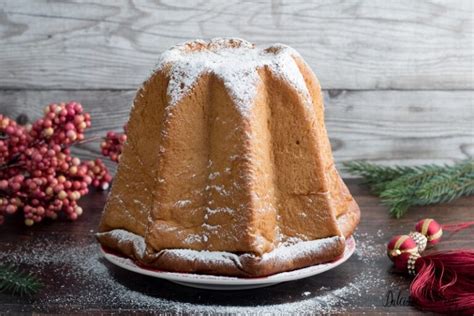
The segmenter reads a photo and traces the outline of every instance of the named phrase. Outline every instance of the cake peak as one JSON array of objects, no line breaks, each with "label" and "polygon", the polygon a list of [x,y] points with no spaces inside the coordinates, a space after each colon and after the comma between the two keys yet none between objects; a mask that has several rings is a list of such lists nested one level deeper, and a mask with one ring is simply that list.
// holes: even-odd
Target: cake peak
[{"label": "cake peak", "polygon": [[203,74],[210,73],[222,80],[229,94],[233,98],[241,113],[245,115],[249,115],[260,79],[257,70],[264,67],[278,77],[282,79],[295,88],[309,105],[309,94],[303,77],[294,58],[300,56],[295,50],[288,46],[281,44],[275,44],[269,47],[261,48],[245,40],[234,38],[215,38],[207,41],[201,40],[194,40],[172,47],[161,55],[158,64],[157,71],[165,70],[170,78],[167,93],[171,106],[176,105],[192,88],[196,82]]},{"label": "cake peak", "polygon": [[[259,54],[263,57],[271,58],[271,55],[288,54],[296,56],[300,55],[292,48],[286,45],[277,43],[264,48],[258,47],[255,44],[243,39],[237,38],[223,38],[219,37],[207,40],[199,39],[188,41],[171,47],[163,53],[160,59],[162,62],[166,61],[166,57],[169,57],[179,55],[185,58],[193,58],[194,55],[210,54],[209,58],[218,58],[219,55],[224,54],[228,57],[232,55],[238,56],[253,55],[252,58]],[[213,53],[218,56],[212,57]]]},{"label": "cake peak", "polygon": [[175,46],[170,49],[177,49],[187,53],[207,51],[212,52],[217,52],[223,49],[231,49],[244,48],[251,49],[255,48],[255,44],[249,42],[245,40],[237,38],[214,38],[209,40],[205,40],[199,39],[186,42]]}]

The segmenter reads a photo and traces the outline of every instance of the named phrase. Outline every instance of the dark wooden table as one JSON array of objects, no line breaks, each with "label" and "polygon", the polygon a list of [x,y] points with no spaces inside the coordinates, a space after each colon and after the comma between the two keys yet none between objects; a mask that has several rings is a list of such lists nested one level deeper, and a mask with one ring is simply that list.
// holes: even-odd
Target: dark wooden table
[{"label": "dark wooden table", "polygon": [[[413,209],[399,221],[390,217],[386,208],[362,186],[358,180],[347,180],[348,184],[362,210],[362,220],[356,234],[357,250],[346,263],[328,272],[303,280],[281,284],[266,288],[242,291],[208,291],[184,287],[165,281],[139,275],[123,270],[108,263],[101,257],[94,235],[106,197],[105,192],[92,192],[80,202],[85,210],[84,215],[76,222],[61,221],[49,222],[29,228],[23,226],[20,219],[11,219],[0,228],[0,262],[18,264],[23,270],[36,272],[45,284],[43,290],[33,298],[19,298],[0,293],[0,312],[93,313],[166,313],[200,314],[229,313],[277,314],[286,313],[363,313],[415,314],[419,311],[411,306],[408,297],[409,279],[393,272],[391,264],[385,254],[385,244],[394,235],[409,232],[417,220],[431,216],[443,224],[474,219],[474,197],[463,198],[449,204]],[[474,244],[474,228],[450,236],[445,234],[444,241],[435,249],[473,248]]]}]

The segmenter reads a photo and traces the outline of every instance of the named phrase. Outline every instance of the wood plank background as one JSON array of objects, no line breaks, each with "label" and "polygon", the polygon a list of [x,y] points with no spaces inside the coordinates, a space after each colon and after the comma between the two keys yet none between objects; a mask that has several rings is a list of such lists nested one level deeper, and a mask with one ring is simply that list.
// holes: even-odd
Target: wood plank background
[{"label": "wood plank background", "polygon": [[[92,113],[94,126],[89,135],[101,134],[110,129],[119,129],[126,120],[135,90],[151,72],[160,53],[173,44],[191,39],[221,36],[237,36],[263,45],[278,42],[289,44],[299,51],[317,74],[325,91],[327,124],[337,163],[360,158],[383,163],[449,162],[474,156],[474,73],[473,2],[469,0],[447,1],[232,1],[36,1],[7,0],[0,3],[0,112],[15,117],[24,112],[32,119],[39,116],[45,104],[66,100],[78,100]],[[94,157],[98,151],[98,143],[83,145],[79,152],[84,157]]]}]

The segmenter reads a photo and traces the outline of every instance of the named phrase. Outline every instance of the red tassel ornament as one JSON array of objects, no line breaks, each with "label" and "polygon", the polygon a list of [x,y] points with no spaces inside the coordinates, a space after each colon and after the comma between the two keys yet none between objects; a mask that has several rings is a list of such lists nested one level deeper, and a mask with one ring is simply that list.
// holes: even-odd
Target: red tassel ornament
[{"label": "red tassel ornament", "polygon": [[474,250],[455,250],[457,251],[439,252],[424,256],[417,254],[403,253],[395,258],[395,266],[397,270],[405,272],[411,275],[416,275],[410,286],[410,298],[420,309],[441,313],[455,312],[466,314],[474,314]]},{"label": "red tassel ornament", "polygon": [[[415,232],[411,233],[400,242],[400,236],[393,237],[386,248],[390,258],[394,263],[396,270],[415,276],[410,287],[410,296],[413,303],[417,305],[420,309],[440,313],[451,313],[474,314],[474,249],[464,249],[433,253],[423,256],[421,254],[427,246],[438,243],[442,235],[443,228],[447,231],[456,232],[474,225],[474,222],[467,222],[458,224],[440,225],[432,219],[426,219],[417,223]],[[401,245],[405,245],[411,251],[403,251],[397,248]],[[414,243],[417,247],[417,252],[410,249]]]}]

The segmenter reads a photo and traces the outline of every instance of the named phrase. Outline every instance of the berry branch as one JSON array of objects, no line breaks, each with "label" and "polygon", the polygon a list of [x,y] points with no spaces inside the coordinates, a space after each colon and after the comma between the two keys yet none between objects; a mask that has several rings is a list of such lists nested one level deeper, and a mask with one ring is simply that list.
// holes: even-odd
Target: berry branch
[{"label": "berry branch", "polygon": [[[99,159],[84,161],[71,155],[70,146],[96,140],[98,137],[85,139],[84,132],[91,124],[90,113],[84,113],[82,106],[76,102],[68,103],[52,104],[45,107],[44,116],[31,125],[27,124],[25,117],[21,117],[22,125],[0,113],[0,225],[4,222],[6,216],[22,211],[25,225],[30,226],[47,218],[56,219],[60,213],[64,213],[70,220],[76,220],[84,211],[77,203],[80,198],[88,193],[89,186],[107,190],[112,178],[103,161]],[[34,275],[26,273],[12,266],[0,265],[0,292],[6,292],[16,295],[33,295],[40,289],[41,283]],[[127,138],[125,133],[108,132],[106,137],[102,138],[101,153],[113,161],[118,162],[124,144]]]},{"label": "berry branch", "polygon": [[101,152],[103,156],[109,157],[112,161],[117,162],[119,161],[121,152],[122,152],[122,148],[125,143],[127,139],[126,133],[127,131],[127,124],[124,127],[124,133],[118,133],[110,131],[107,134],[104,140],[101,144]]},{"label": "berry branch", "polygon": [[[41,221],[46,218],[56,219],[61,212],[74,221],[83,213],[83,209],[77,204],[78,200],[88,192],[90,186],[107,190],[112,179],[111,175],[102,160],[81,161],[78,157],[71,156],[71,146],[85,141],[84,132],[91,124],[90,114],[84,112],[82,106],[76,102],[53,104],[46,107],[43,116],[31,125],[19,125],[13,120],[0,114],[0,225],[4,222],[6,216],[23,210],[26,225],[30,226]],[[123,142],[112,146],[105,146],[108,151],[108,156],[117,159],[123,143],[127,137],[122,137]],[[109,141],[107,136],[105,142]]]}]

